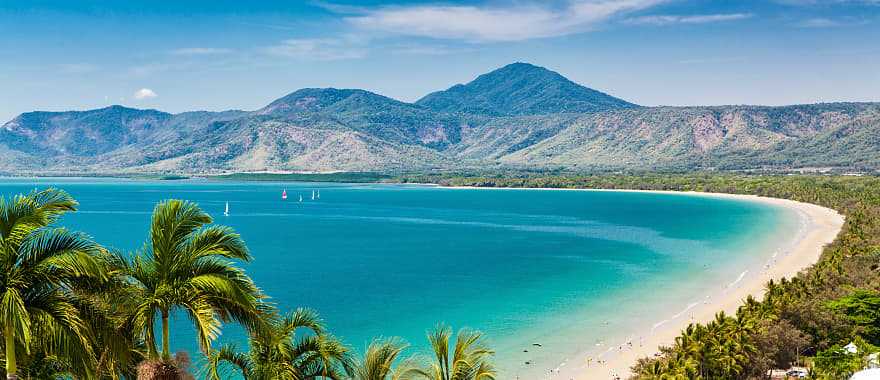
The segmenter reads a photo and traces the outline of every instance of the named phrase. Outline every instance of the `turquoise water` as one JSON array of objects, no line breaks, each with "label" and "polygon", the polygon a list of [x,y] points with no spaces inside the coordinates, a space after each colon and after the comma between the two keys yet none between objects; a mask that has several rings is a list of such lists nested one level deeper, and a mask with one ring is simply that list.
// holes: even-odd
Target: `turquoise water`
[{"label": "turquoise water", "polygon": [[[257,283],[284,310],[302,306],[318,310],[333,332],[357,350],[363,349],[372,337],[395,335],[407,339],[417,350],[425,347],[425,330],[442,321],[457,327],[469,326],[484,331],[498,350],[498,361],[506,378],[528,378],[635,325],[655,322],[713,288],[735,280],[742,271],[762,264],[780,241],[796,232],[799,219],[792,212],[762,204],[685,195],[621,192],[448,189],[422,186],[132,181],[114,180],[0,180],[0,194],[5,196],[51,185],[62,187],[77,198],[82,210],[63,219],[62,224],[88,233],[103,244],[131,252],[146,241],[151,210],[157,201],[173,197],[196,201],[219,222],[233,227],[245,238],[255,259],[245,266]],[[197,352],[197,345],[184,317],[173,321],[172,347]],[[244,338],[237,328],[227,327],[221,340],[236,341]],[[309,200],[312,189],[320,189],[320,200]],[[231,216],[221,215],[228,200]],[[287,189],[289,200],[280,200],[282,189]],[[531,348],[532,342],[542,342],[542,348]],[[295,202],[303,194],[304,203]]]}]

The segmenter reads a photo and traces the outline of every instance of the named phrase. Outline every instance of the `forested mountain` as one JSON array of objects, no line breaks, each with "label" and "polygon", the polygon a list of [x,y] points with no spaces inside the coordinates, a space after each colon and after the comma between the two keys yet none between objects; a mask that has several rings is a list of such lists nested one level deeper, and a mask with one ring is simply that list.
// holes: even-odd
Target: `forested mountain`
[{"label": "forested mountain", "polygon": [[478,77],[470,83],[456,85],[444,91],[431,93],[415,103],[440,112],[463,113],[494,116],[540,115],[563,113],[573,113],[596,112],[637,107],[636,105],[575,83],[557,73],[544,68],[525,63],[514,63]]},{"label": "forested mountain", "polygon": [[665,169],[838,168],[862,170],[880,170],[880,103],[838,103],[786,106],[642,107],[571,82],[553,71],[523,63],[515,63],[481,76],[471,82],[429,95],[415,103],[406,103],[363,90],[351,89],[300,89],[256,111],[192,112],[177,114],[115,106],[94,110],[70,112],[27,112],[0,126],[0,171],[11,173],[77,173],[162,172],[199,173],[238,171],[290,171],[307,170],[394,171],[448,169],[524,169],[565,168],[575,170]]}]

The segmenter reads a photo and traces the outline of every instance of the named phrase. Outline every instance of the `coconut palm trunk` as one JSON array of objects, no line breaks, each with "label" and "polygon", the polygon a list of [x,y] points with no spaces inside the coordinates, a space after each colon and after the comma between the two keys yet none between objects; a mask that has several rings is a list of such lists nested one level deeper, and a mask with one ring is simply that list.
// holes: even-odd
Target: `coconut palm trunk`
[{"label": "coconut palm trunk", "polygon": [[162,328],[162,359],[170,359],[170,353],[169,330],[169,314],[166,310],[161,312]]},{"label": "coconut palm trunk", "polygon": [[6,366],[7,380],[18,380],[17,372],[15,350],[15,339],[12,327],[7,323],[4,329],[5,344],[6,352]]}]

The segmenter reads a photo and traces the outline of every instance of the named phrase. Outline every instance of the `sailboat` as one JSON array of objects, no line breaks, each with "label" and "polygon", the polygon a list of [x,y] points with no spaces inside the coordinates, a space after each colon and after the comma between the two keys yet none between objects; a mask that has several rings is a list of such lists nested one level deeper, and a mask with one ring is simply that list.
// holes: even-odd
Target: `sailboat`
[{"label": "sailboat", "polygon": [[282,200],[286,200],[287,198],[287,193],[285,188],[282,193]]},{"label": "sailboat", "polygon": [[320,199],[320,190],[317,190],[317,194],[316,199]]},{"label": "sailboat", "polygon": [[315,200],[316,199],[315,196],[315,192],[314,190],[312,191],[311,200]]},{"label": "sailboat", "polygon": [[224,217],[225,216],[229,216],[229,205],[228,200],[225,205]]},{"label": "sailboat", "polygon": [[299,196],[299,202],[301,203],[303,200],[303,198],[301,194]]}]

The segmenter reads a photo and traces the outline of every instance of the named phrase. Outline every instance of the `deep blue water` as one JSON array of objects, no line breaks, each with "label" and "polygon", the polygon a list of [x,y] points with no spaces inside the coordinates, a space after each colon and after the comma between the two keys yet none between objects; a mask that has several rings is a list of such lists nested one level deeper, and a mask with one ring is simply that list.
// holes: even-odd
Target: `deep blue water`
[{"label": "deep blue water", "polygon": [[[245,266],[256,282],[284,310],[302,306],[317,309],[333,332],[356,349],[363,349],[373,336],[402,336],[417,350],[425,345],[425,330],[442,321],[457,327],[467,326],[485,331],[498,351],[498,361],[507,374],[527,373],[522,364],[526,359],[546,368],[633,323],[658,320],[646,310],[668,310],[699,296],[708,284],[731,280],[744,269],[762,260],[778,237],[795,230],[796,218],[789,212],[760,204],[695,196],[646,193],[522,190],[466,190],[419,186],[140,181],[108,180],[0,180],[0,193],[4,196],[54,184],[68,191],[81,203],[79,212],[66,216],[60,224],[88,233],[103,244],[130,252],[143,246],[148,234],[150,214],[156,202],[172,197],[195,201],[222,223],[233,227],[246,241],[255,259]],[[185,318],[173,320],[172,348],[196,352],[198,348]],[[242,340],[239,328],[228,326],[220,340]],[[546,342],[543,352],[522,353],[533,342]],[[321,200],[310,201],[311,190],[320,189]],[[287,202],[280,199],[283,188],[290,194]],[[231,215],[221,215],[228,200]]]}]

